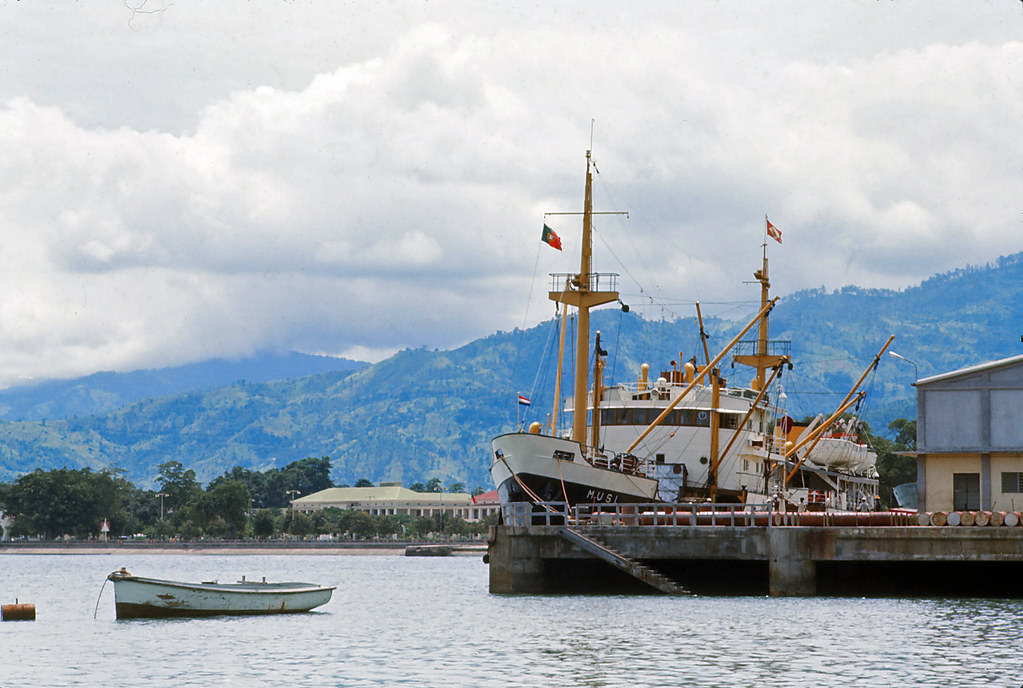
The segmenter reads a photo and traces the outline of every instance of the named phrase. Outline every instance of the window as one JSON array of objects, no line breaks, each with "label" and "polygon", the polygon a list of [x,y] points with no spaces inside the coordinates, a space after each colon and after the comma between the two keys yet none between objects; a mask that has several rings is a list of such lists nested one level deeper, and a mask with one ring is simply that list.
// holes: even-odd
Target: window
[{"label": "window", "polygon": [[1002,493],[1023,493],[1023,472],[1001,472],[1001,489]]},{"label": "window", "polygon": [[953,476],[953,510],[980,510],[980,475],[976,473],[965,474],[956,472]]},{"label": "window", "polygon": [[624,425],[629,424],[630,418],[629,413],[629,409],[624,408],[601,409],[601,422],[603,426],[618,425]]},{"label": "window", "polygon": [[737,429],[738,427],[741,416],[739,414],[723,413],[720,416],[720,428],[725,429]]}]

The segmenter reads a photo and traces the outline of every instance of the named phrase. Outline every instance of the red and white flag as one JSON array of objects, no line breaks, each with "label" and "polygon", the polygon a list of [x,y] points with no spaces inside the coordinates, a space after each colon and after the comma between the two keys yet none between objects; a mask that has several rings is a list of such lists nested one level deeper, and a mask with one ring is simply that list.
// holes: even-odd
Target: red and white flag
[{"label": "red and white flag", "polygon": [[768,235],[774,239],[779,243],[782,243],[782,238],[781,231],[770,222],[765,214],[766,230]]}]

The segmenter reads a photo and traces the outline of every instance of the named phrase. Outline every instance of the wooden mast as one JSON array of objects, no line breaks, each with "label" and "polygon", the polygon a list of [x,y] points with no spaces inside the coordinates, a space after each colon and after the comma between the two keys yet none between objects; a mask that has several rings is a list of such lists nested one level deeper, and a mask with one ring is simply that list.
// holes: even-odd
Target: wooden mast
[{"label": "wooden mast", "polygon": [[561,323],[559,341],[558,359],[557,374],[555,380],[554,404],[552,421],[550,427],[551,435],[557,436],[558,413],[561,402],[561,380],[564,355],[564,349],[567,320],[567,308],[563,306],[561,316]]},{"label": "wooden mast", "polygon": [[719,410],[721,381],[718,368],[714,368],[709,372],[712,388],[712,396],[710,422],[710,453],[708,469],[708,485],[711,502],[716,501],[717,489],[717,467],[720,463],[719,450],[719,440],[720,418]]},{"label": "wooden mast", "polygon": [[[765,380],[765,370],[776,367],[783,360],[783,355],[769,355],[768,350],[769,323],[768,312],[763,312],[759,322],[755,353],[743,355],[736,355],[733,360],[738,363],[752,367],[757,371],[751,386],[756,392],[763,388]],[[768,303],[770,283],[768,272],[767,244],[765,239],[763,246],[763,268],[754,273],[754,277],[761,284],[761,309]]]},{"label": "wooden mast", "polygon": [[589,352],[590,309],[619,299],[618,291],[599,291],[598,276],[592,273],[592,191],[591,150],[586,150],[587,169],[585,185],[581,257],[579,273],[574,275],[565,289],[548,293],[550,300],[578,308],[573,417],[572,439],[582,444],[586,441],[587,395],[589,378],[587,365]]},{"label": "wooden mast", "polygon": [[592,401],[591,435],[590,444],[592,448],[598,447],[600,443],[599,439],[600,435],[600,419],[599,410],[602,397],[603,383],[603,361],[602,356],[607,354],[601,349],[600,338],[600,331],[596,332],[593,378]]}]

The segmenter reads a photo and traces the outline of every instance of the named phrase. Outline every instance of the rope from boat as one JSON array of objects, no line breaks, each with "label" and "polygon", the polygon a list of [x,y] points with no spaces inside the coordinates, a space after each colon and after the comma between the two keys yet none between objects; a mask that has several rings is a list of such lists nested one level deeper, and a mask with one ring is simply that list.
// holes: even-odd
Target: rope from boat
[{"label": "rope from boat", "polygon": [[94,611],[94,620],[97,616],[98,612],[98,608],[106,583],[110,579],[105,578],[98,596]]},{"label": "rope from boat", "polygon": [[566,503],[566,510],[569,506],[569,501],[563,477],[561,461],[556,459],[559,471],[559,479],[562,490],[563,495]]},{"label": "rope from boat", "polygon": [[507,462],[503,454],[500,458],[501,462],[506,466],[513,478],[535,505],[541,506],[549,512],[553,514],[558,513],[548,505],[526,485],[521,480]]}]

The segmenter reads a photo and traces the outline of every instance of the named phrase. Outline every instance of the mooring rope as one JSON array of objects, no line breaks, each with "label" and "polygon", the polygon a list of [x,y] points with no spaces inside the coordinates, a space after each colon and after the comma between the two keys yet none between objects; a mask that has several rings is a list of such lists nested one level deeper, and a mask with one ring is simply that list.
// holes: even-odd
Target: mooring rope
[{"label": "mooring rope", "polygon": [[513,478],[522,489],[533,502],[534,505],[539,505],[551,513],[558,513],[547,504],[527,486],[521,480],[507,462],[503,454],[500,457],[501,462],[506,466]]},{"label": "mooring rope", "polygon": [[106,583],[110,579],[105,578],[98,596],[96,604],[94,611],[94,620],[97,616],[98,612],[98,608]]}]

